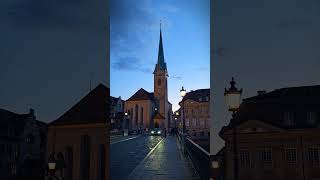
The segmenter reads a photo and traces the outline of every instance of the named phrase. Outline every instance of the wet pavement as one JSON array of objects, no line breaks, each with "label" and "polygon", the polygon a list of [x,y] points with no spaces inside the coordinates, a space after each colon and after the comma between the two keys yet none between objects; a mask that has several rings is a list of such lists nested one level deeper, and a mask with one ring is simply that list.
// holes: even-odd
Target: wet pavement
[{"label": "wet pavement", "polygon": [[130,174],[127,180],[171,180],[175,179],[180,180],[200,180],[199,176],[196,174],[194,169],[193,169],[189,159],[184,156],[176,138],[171,136],[167,136],[169,137],[163,139],[143,160]]},{"label": "wet pavement", "polygon": [[152,149],[161,141],[162,137],[158,136],[128,136],[126,137],[120,137],[111,139],[110,152],[110,176],[111,180],[126,180],[129,175],[143,160]]}]

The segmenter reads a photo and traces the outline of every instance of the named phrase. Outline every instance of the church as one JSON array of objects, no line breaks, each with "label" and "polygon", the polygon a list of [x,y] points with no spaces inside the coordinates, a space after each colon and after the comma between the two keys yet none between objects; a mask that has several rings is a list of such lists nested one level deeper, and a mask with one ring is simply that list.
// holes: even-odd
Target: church
[{"label": "church", "polygon": [[158,59],[153,73],[154,77],[154,92],[149,92],[142,88],[140,89],[127,100],[125,102],[125,110],[128,114],[129,122],[129,130],[147,129],[160,128],[169,130],[171,122],[172,114],[172,104],[168,100],[168,74],[167,65],[164,58],[164,53],[162,39],[161,26],[160,28],[160,37],[158,55]]}]

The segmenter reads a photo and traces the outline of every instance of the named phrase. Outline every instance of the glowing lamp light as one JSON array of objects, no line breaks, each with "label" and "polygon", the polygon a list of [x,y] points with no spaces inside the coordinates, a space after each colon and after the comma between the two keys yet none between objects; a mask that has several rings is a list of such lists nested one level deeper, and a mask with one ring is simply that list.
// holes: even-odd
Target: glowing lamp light
[{"label": "glowing lamp light", "polygon": [[182,90],[181,88],[180,93],[181,97],[184,97],[186,95],[186,91],[182,85]]},{"label": "glowing lamp light", "polygon": [[49,162],[48,164],[49,170],[55,170],[56,164],[55,162]]},{"label": "glowing lamp light", "polygon": [[228,108],[229,111],[236,112],[239,108],[241,99],[242,89],[238,90],[235,86],[236,83],[235,82],[233,77],[232,76],[232,81],[230,82],[231,86],[228,90],[226,88],[224,94]]}]

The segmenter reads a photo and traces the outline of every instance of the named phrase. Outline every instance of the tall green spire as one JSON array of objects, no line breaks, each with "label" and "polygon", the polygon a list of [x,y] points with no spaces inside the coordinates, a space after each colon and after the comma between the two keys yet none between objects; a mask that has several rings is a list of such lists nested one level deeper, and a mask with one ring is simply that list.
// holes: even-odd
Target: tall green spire
[{"label": "tall green spire", "polygon": [[159,44],[158,59],[157,64],[159,65],[161,69],[166,69],[166,64],[164,58],[163,46],[162,39],[161,23],[160,21],[160,39]]}]

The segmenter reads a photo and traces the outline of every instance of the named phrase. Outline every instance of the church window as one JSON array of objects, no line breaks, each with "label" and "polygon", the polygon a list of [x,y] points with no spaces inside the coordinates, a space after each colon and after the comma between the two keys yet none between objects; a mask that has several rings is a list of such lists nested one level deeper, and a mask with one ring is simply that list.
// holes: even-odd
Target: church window
[{"label": "church window", "polygon": [[135,124],[138,125],[138,105],[136,105],[135,108]]},{"label": "church window", "polygon": [[161,79],[158,79],[158,86],[161,86]]},{"label": "church window", "polygon": [[141,116],[140,121],[140,125],[143,125],[143,107],[141,107],[140,118]]}]

